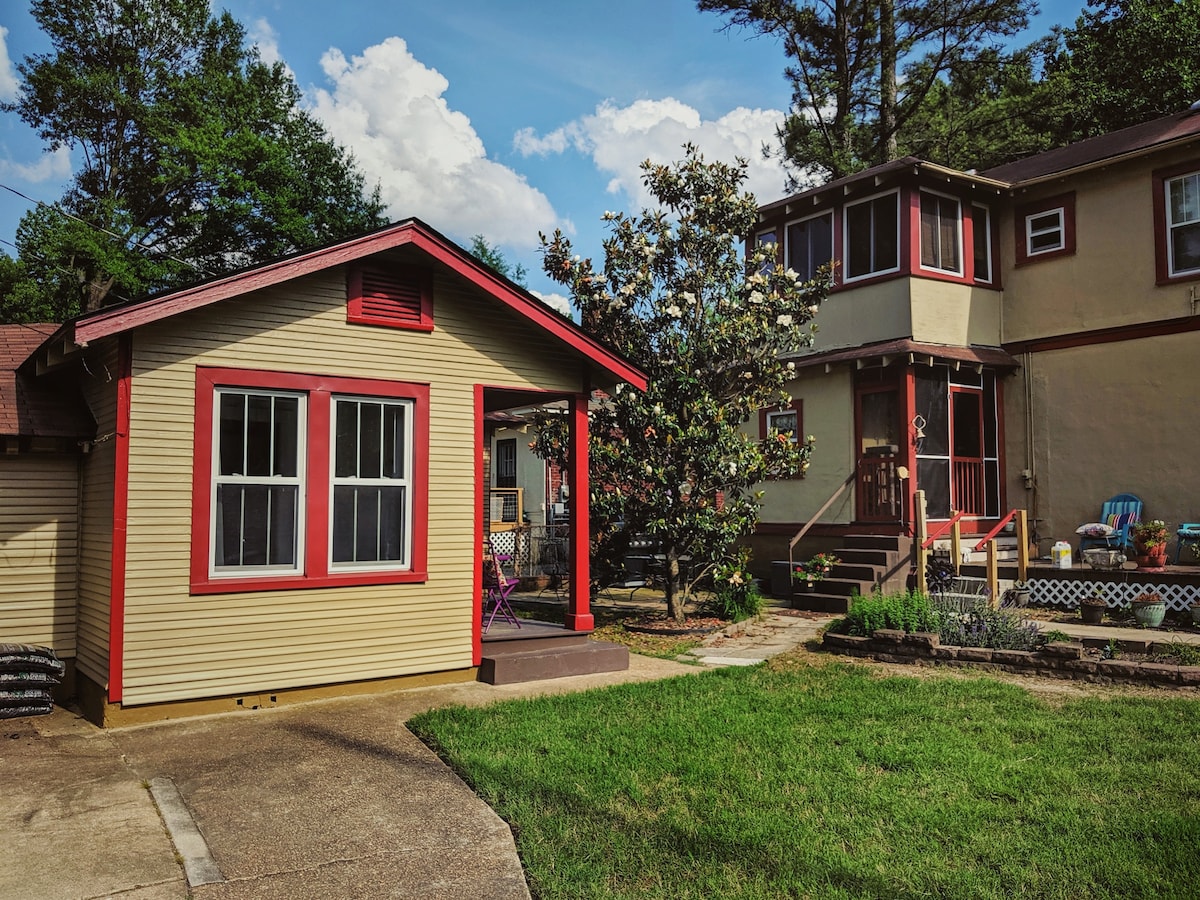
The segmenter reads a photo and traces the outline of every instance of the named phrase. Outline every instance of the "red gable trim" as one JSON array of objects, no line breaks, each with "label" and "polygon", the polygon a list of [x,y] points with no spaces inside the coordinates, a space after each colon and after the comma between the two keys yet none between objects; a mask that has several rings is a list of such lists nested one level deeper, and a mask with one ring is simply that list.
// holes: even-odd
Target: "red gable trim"
[{"label": "red gable trim", "polygon": [[78,345],[164,319],[174,315],[344,264],[395,247],[411,243],[451,270],[575,350],[612,377],[640,389],[646,388],[646,376],[635,366],[617,356],[569,320],[562,317],[540,301],[482,267],[474,258],[415,218],[371,234],[197,286],[137,303],[97,311],[74,322],[72,338]]}]

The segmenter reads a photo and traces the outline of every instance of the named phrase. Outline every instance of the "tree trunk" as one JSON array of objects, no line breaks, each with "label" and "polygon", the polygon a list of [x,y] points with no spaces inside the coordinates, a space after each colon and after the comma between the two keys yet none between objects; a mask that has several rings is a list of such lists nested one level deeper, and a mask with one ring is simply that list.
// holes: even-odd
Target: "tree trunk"
[{"label": "tree trunk", "polygon": [[673,546],[668,546],[664,548],[666,557],[665,570],[665,589],[668,615],[675,621],[680,623],[684,622],[684,604],[686,597],[682,583],[678,550]]},{"label": "tree trunk", "polygon": [[877,164],[890,161],[897,157],[896,120],[897,87],[896,80],[897,52],[896,41],[894,0],[879,0],[880,83],[879,136],[880,158],[873,161]]}]

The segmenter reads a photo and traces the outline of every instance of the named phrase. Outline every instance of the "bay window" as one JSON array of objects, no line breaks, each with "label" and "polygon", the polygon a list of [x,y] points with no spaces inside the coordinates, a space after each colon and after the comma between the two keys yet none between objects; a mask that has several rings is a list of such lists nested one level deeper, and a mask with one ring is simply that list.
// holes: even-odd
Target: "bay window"
[{"label": "bay window", "polygon": [[786,255],[788,267],[798,273],[803,281],[815,280],[821,268],[829,264],[833,257],[833,213],[829,212],[789,224],[786,230]]},{"label": "bay window", "polygon": [[1169,276],[1200,274],[1200,172],[1192,172],[1166,181],[1166,242]]},{"label": "bay window", "polygon": [[920,264],[922,268],[962,275],[961,250],[961,204],[957,199],[924,191],[920,191]]}]

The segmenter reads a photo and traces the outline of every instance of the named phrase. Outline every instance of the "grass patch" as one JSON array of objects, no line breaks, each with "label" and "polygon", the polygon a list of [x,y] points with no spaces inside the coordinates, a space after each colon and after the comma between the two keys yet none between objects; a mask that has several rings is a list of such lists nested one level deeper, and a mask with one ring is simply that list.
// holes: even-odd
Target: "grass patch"
[{"label": "grass patch", "polygon": [[1200,879],[1200,790],[1200,706],[1188,699],[1086,698],[1050,706],[1020,688],[992,679],[880,677],[866,667],[841,662],[802,668],[759,667],[717,670],[683,678],[476,708],[443,709],[420,715],[410,723],[513,827],[531,885],[538,898],[1023,897],[1189,897]]}]

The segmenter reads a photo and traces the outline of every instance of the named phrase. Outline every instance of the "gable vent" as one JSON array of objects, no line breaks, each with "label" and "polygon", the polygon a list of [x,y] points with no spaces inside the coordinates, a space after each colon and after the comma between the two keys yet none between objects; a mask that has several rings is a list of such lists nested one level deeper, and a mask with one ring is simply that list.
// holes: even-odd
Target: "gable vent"
[{"label": "gable vent", "polygon": [[349,272],[348,287],[347,321],[352,323],[420,330],[432,330],[432,278],[427,270],[411,267],[353,266]]}]

